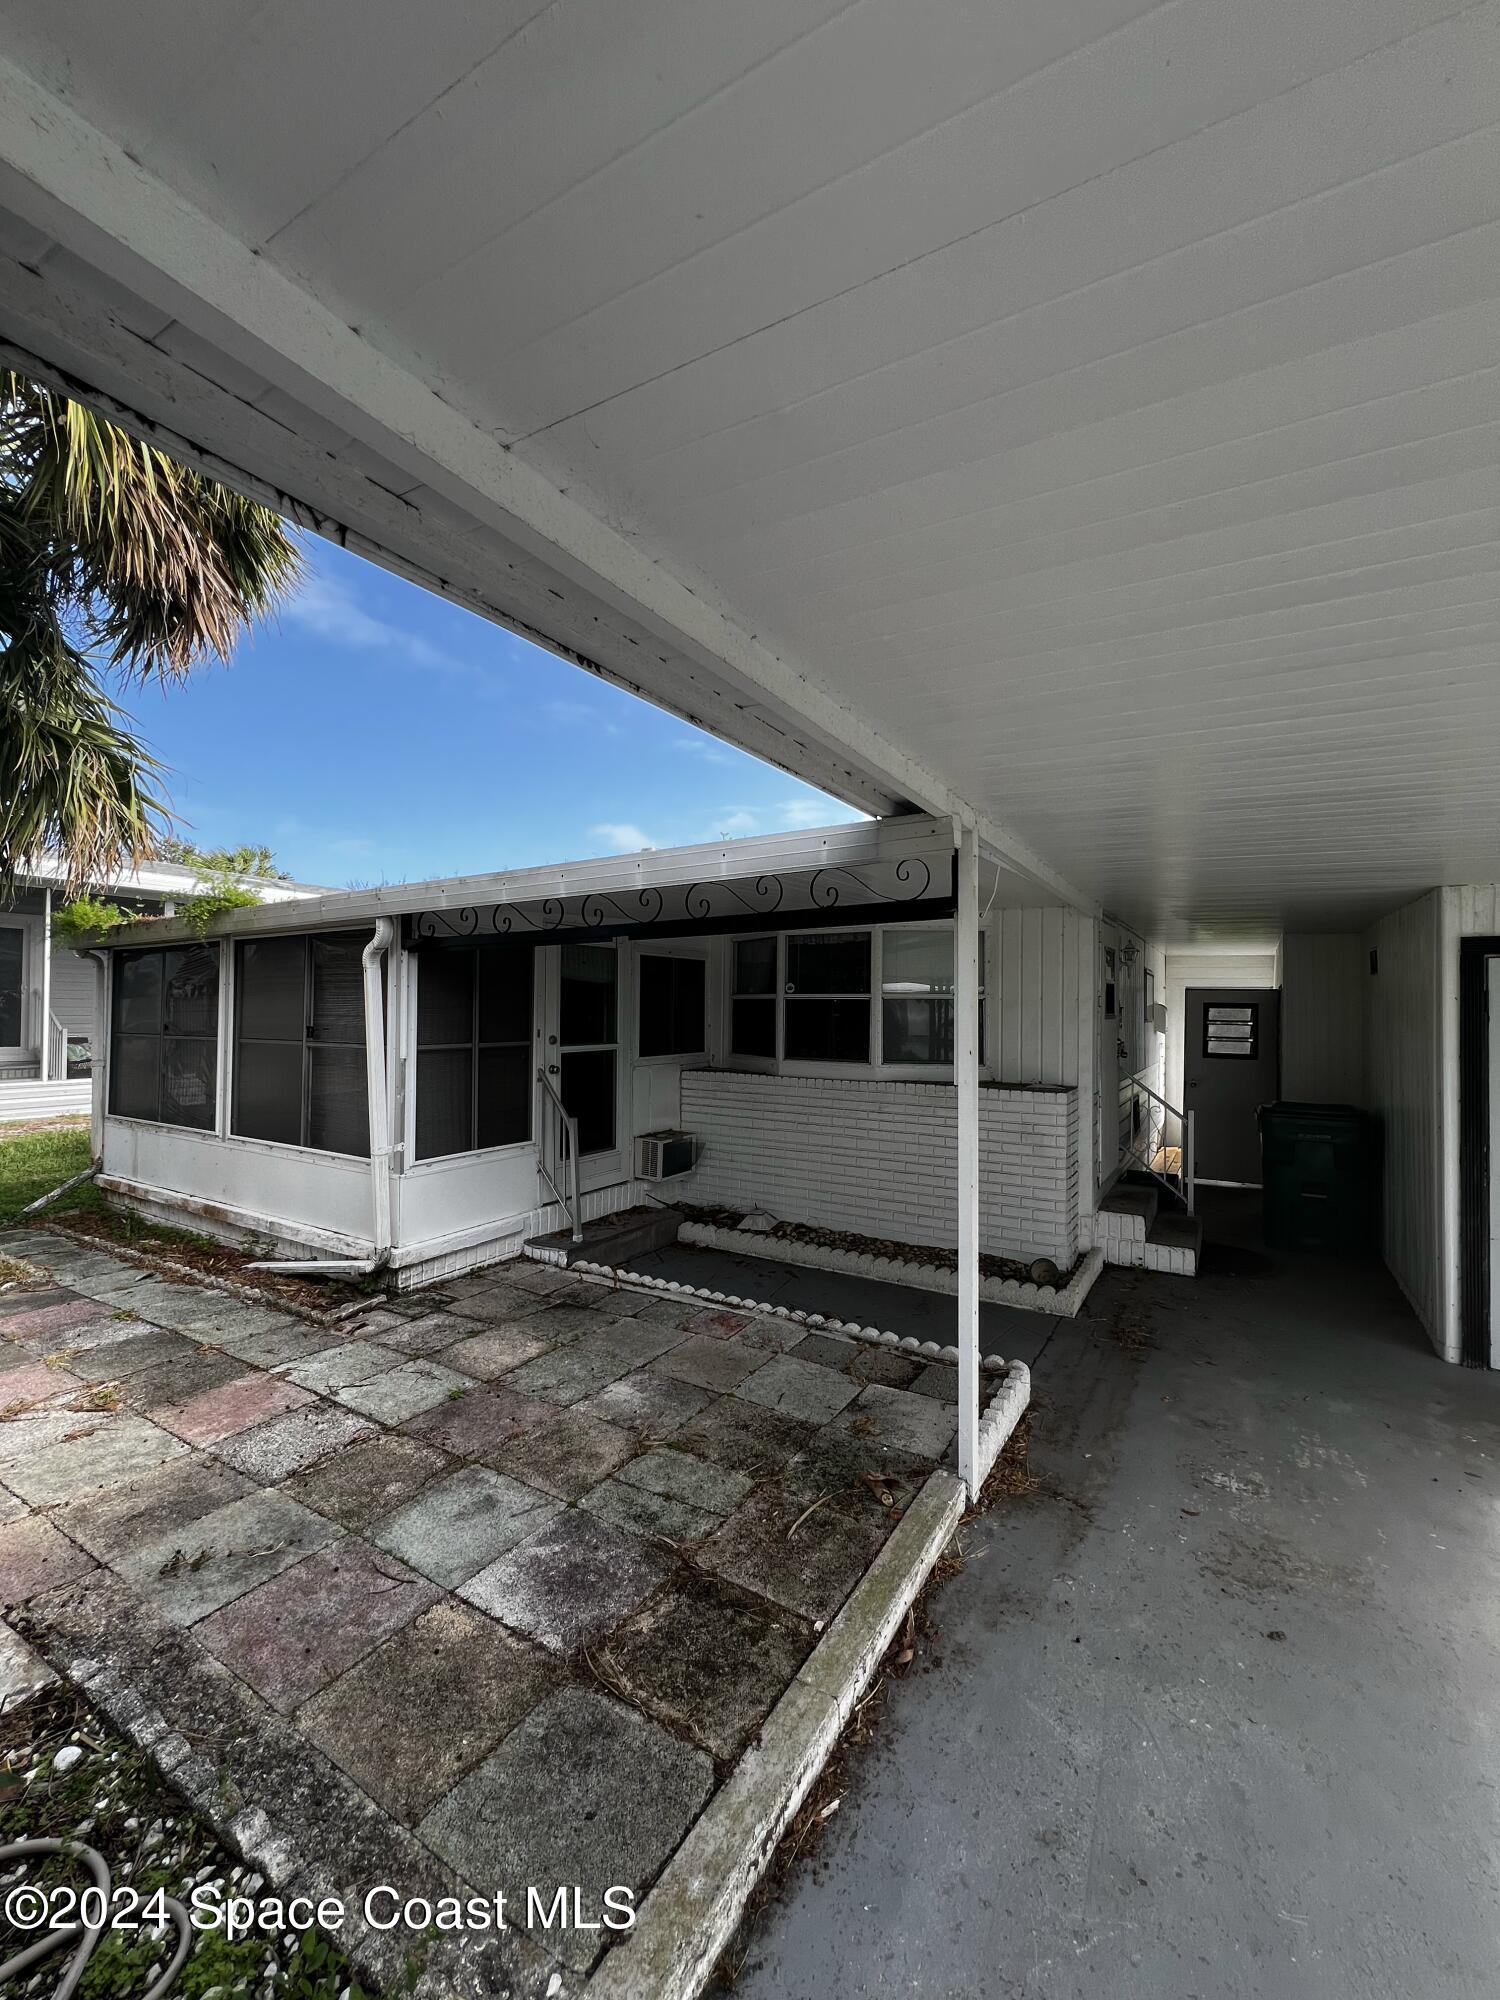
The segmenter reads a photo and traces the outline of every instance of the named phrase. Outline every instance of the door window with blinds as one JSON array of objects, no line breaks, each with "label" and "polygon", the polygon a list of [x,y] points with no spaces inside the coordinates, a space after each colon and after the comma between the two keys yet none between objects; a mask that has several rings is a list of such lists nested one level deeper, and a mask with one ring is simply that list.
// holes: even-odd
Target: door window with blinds
[{"label": "door window with blinds", "polygon": [[0,1048],[20,1048],[23,1044],[25,1021],[25,933],[20,927],[0,926]]},{"label": "door window with blinds", "polygon": [[532,1110],[534,954],[529,946],[500,945],[423,950],[418,959],[415,1157],[420,1161],[523,1143],[531,1137]]},{"label": "door window with blinds", "polygon": [[109,1107],[111,1115],[210,1131],[216,1128],[219,983],[218,946],[190,945],[173,948],[121,951],[113,955]]},{"label": "door window with blinds", "polygon": [[335,933],[303,937],[245,940],[236,948],[233,1131],[236,1135],[353,1156],[369,1156],[362,951],[368,940],[365,933]]},{"label": "door window with blinds", "polygon": [[1258,1006],[1254,1003],[1208,1003],[1204,1009],[1204,1057],[1253,1060],[1258,1056]]}]

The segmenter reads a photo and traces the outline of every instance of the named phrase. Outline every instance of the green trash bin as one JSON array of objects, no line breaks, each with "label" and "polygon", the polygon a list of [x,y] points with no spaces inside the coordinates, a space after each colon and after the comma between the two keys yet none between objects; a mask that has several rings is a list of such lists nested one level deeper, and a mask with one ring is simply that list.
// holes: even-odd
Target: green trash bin
[{"label": "green trash bin", "polygon": [[1259,1117],[1262,1147],[1264,1240],[1269,1248],[1357,1257],[1373,1256],[1378,1248],[1376,1193],[1378,1185],[1377,1144],[1372,1120],[1357,1107],[1284,1101],[1260,1107]]}]

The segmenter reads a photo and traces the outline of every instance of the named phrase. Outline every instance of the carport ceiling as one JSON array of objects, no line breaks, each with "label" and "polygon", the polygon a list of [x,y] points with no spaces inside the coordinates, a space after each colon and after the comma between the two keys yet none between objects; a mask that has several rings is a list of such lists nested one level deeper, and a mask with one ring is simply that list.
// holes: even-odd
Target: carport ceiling
[{"label": "carport ceiling", "polygon": [[1439,0],[1076,0],[754,0],[635,0],[635,4],[246,0],[9,0],[0,29],[0,199],[7,209],[0,328],[12,350],[62,369],[394,559],[866,806],[974,804],[1024,862],[1170,939],[1358,922],[1436,881],[1500,877],[1496,438],[1500,438],[1500,7]]}]

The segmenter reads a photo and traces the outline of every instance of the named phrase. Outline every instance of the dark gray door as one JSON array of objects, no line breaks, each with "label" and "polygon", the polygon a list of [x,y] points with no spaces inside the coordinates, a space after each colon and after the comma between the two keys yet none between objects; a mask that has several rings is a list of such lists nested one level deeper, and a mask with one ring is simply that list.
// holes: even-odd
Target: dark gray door
[{"label": "dark gray door", "polygon": [[1279,993],[1271,989],[1188,989],[1185,996],[1184,1109],[1195,1113],[1195,1169],[1198,1179],[1260,1185],[1261,1169],[1257,1108],[1276,1099],[1279,1093]]}]

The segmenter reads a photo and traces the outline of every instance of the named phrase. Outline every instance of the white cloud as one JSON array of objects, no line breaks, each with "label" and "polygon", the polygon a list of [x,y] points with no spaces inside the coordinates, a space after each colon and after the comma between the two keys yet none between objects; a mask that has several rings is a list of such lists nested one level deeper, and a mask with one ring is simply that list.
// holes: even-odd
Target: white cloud
[{"label": "white cloud", "polygon": [[822,799],[794,799],[780,802],[776,809],[783,827],[788,830],[811,828],[835,823],[849,815],[849,809],[840,807],[835,801]]},{"label": "white cloud", "polygon": [[700,736],[685,736],[673,740],[673,747],[713,764],[726,765],[734,761],[736,753],[727,747],[709,738]]},{"label": "white cloud", "polygon": [[568,728],[587,728],[614,738],[624,733],[619,724],[586,703],[569,699],[548,700],[543,706],[543,712],[549,721]]},{"label": "white cloud", "polygon": [[455,674],[493,688],[491,678],[474,663],[454,658],[419,635],[369,612],[346,584],[316,572],[309,576],[296,596],[284,606],[284,615],[317,637],[333,645],[356,651],[379,651],[392,654],[426,670]]},{"label": "white cloud", "polygon": [[717,830],[718,835],[729,837],[737,837],[751,834],[759,830],[759,817],[755,812],[745,809],[735,809],[723,815]]},{"label": "white cloud", "polygon": [[594,836],[605,843],[609,852],[626,853],[655,848],[657,844],[643,829],[631,823],[598,823],[589,830]]}]

